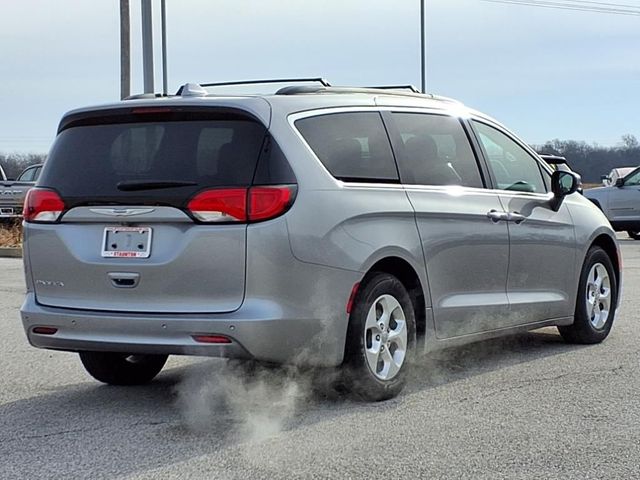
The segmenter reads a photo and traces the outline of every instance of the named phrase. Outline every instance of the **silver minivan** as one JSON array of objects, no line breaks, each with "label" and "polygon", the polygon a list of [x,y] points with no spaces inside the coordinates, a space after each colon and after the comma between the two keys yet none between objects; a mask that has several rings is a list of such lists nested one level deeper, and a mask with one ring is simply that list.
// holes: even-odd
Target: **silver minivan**
[{"label": "silver minivan", "polygon": [[608,337],[619,300],[620,258],[614,232],[601,211],[577,192],[580,182],[576,173],[552,170],[533,150],[498,122],[451,99],[398,90],[289,85],[272,94],[218,95],[198,84],[186,84],[176,96],[141,98],[69,112],[60,122],[58,135],[36,187],[25,201],[24,258],[28,292],[21,313],[27,338],[36,347],[78,352],[87,371],[101,382],[120,385],[147,383],[160,372],[169,354],[224,356],[271,363],[340,368],[342,380],[360,397],[379,401],[397,394],[405,382],[411,358],[422,352],[551,325],[570,343],[597,343]]}]

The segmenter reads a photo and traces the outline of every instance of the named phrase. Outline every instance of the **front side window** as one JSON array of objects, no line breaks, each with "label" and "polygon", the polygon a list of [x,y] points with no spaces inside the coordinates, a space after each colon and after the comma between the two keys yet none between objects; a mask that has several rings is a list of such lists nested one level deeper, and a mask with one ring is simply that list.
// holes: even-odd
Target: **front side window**
[{"label": "front side window", "polygon": [[633,173],[624,179],[624,185],[627,186],[636,186],[640,185],[640,170],[639,170],[634,173]]},{"label": "front side window", "polygon": [[394,182],[398,181],[398,174],[387,134],[379,112],[350,112],[321,115],[300,119],[295,122],[296,127],[316,155],[327,169],[335,178],[345,181],[355,181]]},{"label": "front side window", "polygon": [[427,185],[459,185],[473,187],[482,187],[483,183],[477,161],[465,132],[458,118],[442,115],[415,113],[393,113],[392,117],[402,139],[402,143],[399,147],[400,151],[398,157],[399,167],[403,183]]},{"label": "front side window", "polygon": [[506,190],[534,193],[546,193],[546,188],[538,162],[523,148],[505,134],[495,128],[473,120],[474,127],[478,133],[479,139],[486,153],[490,167],[497,183],[496,188]]}]

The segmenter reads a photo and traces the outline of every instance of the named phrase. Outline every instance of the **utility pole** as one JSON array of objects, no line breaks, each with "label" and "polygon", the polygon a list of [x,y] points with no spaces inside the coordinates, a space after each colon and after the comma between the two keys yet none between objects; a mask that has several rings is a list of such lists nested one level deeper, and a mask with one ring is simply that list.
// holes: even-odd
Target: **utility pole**
[{"label": "utility pole", "polygon": [[144,93],[154,93],[154,77],[153,54],[153,39],[152,16],[152,0],[141,0],[142,34],[143,66],[143,73]]},{"label": "utility pole", "polygon": [[420,4],[421,40],[421,63],[420,61],[421,69],[421,89],[422,93],[426,93],[426,44],[425,23],[426,19],[425,14],[425,0],[420,0]]},{"label": "utility pole", "polygon": [[120,91],[121,99],[127,98],[130,94],[130,21],[129,4],[129,0],[120,0],[120,73]]},{"label": "utility pole", "polygon": [[168,85],[167,62],[167,52],[166,29],[166,4],[165,0],[161,0],[161,18],[162,40],[162,46],[163,84],[163,94],[166,95],[168,94]]}]

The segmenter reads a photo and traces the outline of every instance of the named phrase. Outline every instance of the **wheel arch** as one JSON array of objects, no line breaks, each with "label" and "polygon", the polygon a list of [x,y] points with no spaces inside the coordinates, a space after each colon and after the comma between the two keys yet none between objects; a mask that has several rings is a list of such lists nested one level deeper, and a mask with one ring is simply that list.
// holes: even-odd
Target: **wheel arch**
[{"label": "wheel arch", "polygon": [[615,269],[616,281],[616,287],[619,293],[621,284],[621,260],[619,257],[620,253],[616,241],[606,234],[602,233],[595,238],[591,243],[590,248],[596,246],[602,248],[609,257]]},{"label": "wheel arch", "polygon": [[363,284],[376,273],[387,273],[394,276],[403,284],[410,296],[414,309],[416,321],[416,331],[418,338],[424,338],[426,331],[427,323],[426,306],[428,302],[428,294],[418,273],[409,261],[399,256],[388,256],[378,260],[369,267],[361,282]]},{"label": "wheel arch", "polygon": [[603,209],[599,200],[591,198],[588,198],[589,202],[590,201],[597,207],[602,211],[603,211]]}]

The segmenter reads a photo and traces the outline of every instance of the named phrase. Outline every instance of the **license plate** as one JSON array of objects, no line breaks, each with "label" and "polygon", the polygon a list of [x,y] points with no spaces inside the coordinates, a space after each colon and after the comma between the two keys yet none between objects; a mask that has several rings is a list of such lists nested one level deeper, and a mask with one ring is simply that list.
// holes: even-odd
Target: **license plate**
[{"label": "license plate", "polygon": [[102,253],[102,257],[133,258],[147,258],[150,256],[152,232],[151,228],[145,227],[106,227],[104,233]]},{"label": "license plate", "polygon": [[8,215],[13,215],[14,213],[14,209],[12,208],[0,208],[0,214],[1,216]]}]

